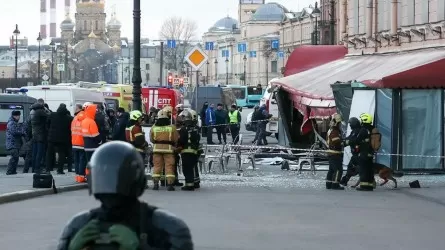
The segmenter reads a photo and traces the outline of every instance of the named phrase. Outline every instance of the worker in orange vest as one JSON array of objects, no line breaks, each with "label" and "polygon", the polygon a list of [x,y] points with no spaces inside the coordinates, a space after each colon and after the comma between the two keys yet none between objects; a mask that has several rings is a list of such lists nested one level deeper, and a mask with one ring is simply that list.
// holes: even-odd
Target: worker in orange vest
[{"label": "worker in orange vest", "polygon": [[73,153],[74,167],[76,175],[74,180],[79,183],[87,181],[85,179],[86,174],[85,172],[86,168],[86,164],[84,147],[84,143],[81,124],[85,117],[84,111],[87,106],[91,104],[87,102],[82,105],[78,104],[77,103],[76,108],[75,116],[71,123],[71,129],[72,149]]},{"label": "worker in orange vest", "polygon": [[89,162],[91,158],[94,151],[103,143],[102,138],[99,132],[98,127],[95,121],[95,116],[97,108],[97,104],[91,104],[86,107],[84,113],[85,111],[85,117],[81,124],[82,130],[82,134],[84,142],[84,148],[87,162]]}]

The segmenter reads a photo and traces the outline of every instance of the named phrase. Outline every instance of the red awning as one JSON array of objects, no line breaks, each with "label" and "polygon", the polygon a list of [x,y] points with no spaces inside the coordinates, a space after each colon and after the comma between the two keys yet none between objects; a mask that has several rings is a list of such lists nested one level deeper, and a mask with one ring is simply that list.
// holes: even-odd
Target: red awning
[{"label": "red awning", "polygon": [[304,115],[307,113],[307,107],[311,107],[311,113],[309,118],[320,117],[325,117],[335,113],[335,104],[330,84],[338,82],[343,82],[354,81],[361,82],[371,87],[388,88],[440,88],[445,87],[445,74],[442,73],[445,68],[445,50],[439,49],[429,49],[412,52],[406,52],[395,54],[388,54],[370,55],[349,57],[331,62],[315,68],[296,74],[276,80],[272,84],[279,85],[286,91],[292,95],[292,99],[297,109]]},{"label": "red awning", "polygon": [[285,77],[291,75],[299,73],[324,64],[329,62],[343,58],[347,53],[346,47],[339,45],[304,45],[295,48],[289,57],[286,64],[284,74]]}]

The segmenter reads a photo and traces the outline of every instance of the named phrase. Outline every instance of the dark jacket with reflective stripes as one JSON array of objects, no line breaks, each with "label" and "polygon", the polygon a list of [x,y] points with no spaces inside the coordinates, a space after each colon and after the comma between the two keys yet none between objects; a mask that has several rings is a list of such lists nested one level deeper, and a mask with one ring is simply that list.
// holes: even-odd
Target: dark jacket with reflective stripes
[{"label": "dark jacket with reflective stripes", "polygon": [[200,139],[200,135],[196,126],[185,126],[180,129],[179,133],[178,148],[182,148],[181,153],[190,153],[197,154],[197,152],[199,148]]}]

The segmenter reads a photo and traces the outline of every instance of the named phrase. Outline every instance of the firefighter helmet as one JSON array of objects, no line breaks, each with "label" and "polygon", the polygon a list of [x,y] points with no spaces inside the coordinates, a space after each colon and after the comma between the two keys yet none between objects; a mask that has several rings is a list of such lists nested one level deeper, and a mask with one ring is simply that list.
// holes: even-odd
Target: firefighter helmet
[{"label": "firefighter helmet", "polygon": [[192,109],[188,109],[188,111],[189,111],[191,115],[191,119],[194,121],[197,121],[198,118],[197,113],[196,111]]},{"label": "firefighter helmet", "polygon": [[136,121],[141,118],[143,117],[143,116],[142,112],[138,110],[133,110],[135,111],[131,111],[130,114],[130,120],[132,120]]},{"label": "firefighter helmet", "polygon": [[343,120],[341,115],[337,113],[336,113],[331,116],[331,120],[330,124],[331,126],[335,126],[342,122]]},{"label": "firefighter helmet", "polygon": [[167,119],[169,118],[166,111],[163,109],[158,112],[157,117],[159,119]]},{"label": "firefighter helmet", "polygon": [[91,177],[87,179],[90,192],[95,195],[110,194],[131,197],[137,197],[141,196],[147,184],[144,169],[144,162],[139,152],[130,144],[126,142],[116,141],[103,144],[95,151],[88,165]]},{"label": "firefighter helmet", "polygon": [[182,111],[179,115],[182,119],[182,121],[190,121],[192,120],[192,116],[190,112],[187,110]]},{"label": "firefighter helmet", "polygon": [[360,120],[362,124],[372,124],[373,120],[372,116],[370,114],[366,113],[362,113],[360,116]]}]

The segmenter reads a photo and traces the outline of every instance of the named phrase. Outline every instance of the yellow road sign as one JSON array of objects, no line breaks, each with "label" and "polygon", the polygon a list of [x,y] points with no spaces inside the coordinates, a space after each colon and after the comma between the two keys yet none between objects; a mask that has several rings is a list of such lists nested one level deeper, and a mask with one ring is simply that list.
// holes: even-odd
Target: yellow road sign
[{"label": "yellow road sign", "polygon": [[190,50],[185,59],[195,70],[199,70],[202,66],[208,59],[208,57],[206,53],[197,46],[196,46],[191,50]]}]

